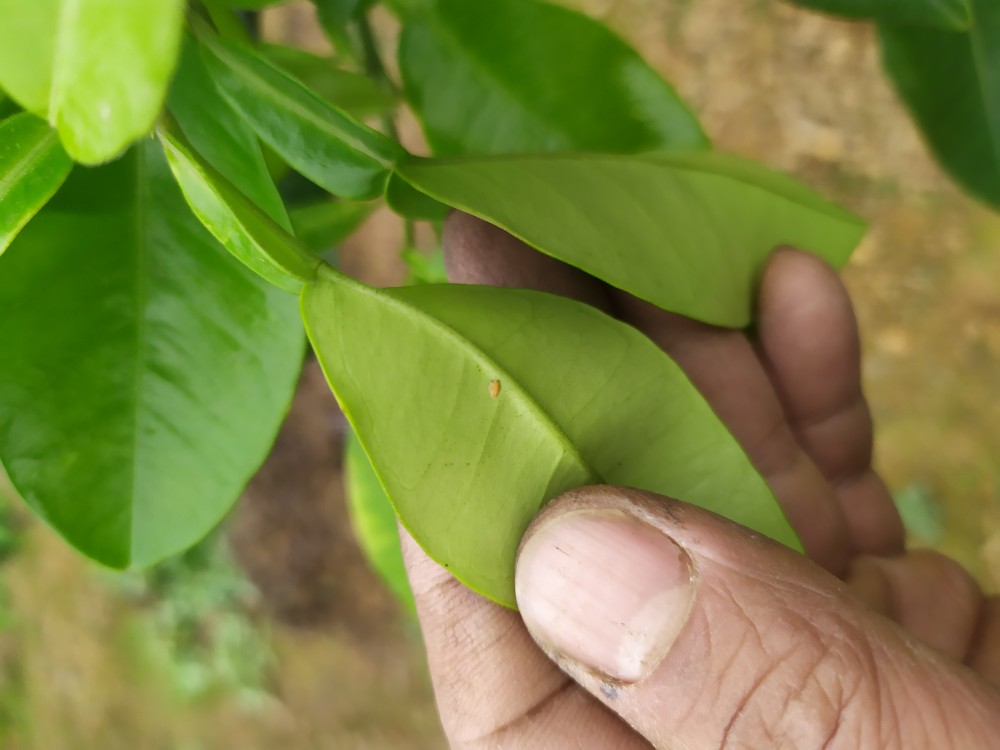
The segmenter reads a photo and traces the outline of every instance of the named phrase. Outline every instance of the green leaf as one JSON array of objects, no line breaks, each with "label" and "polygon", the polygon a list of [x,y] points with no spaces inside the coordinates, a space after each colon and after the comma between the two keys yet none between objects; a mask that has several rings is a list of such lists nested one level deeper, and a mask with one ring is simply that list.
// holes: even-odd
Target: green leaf
[{"label": "green leaf", "polygon": [[195,152],[174,123],[164,120],[158,130],[170,168],[188,203],[198,218],[217,240],[239,260],[264,279],[284,290],[299,293],[304,282],[312,277],[321,261],[306,248],[296,241],[280,226]]},{"label": "green leaf", "polygon": [[62,0],[0,0],[0,86],[25,109],[43,116],[47,116],[50,96],[57,26]]},{"label": "green leaf", "polygon": [[392,164],[404,153],[397,144],[347,115],[271,64],[247,47],[205,33],[200,37],[208,66],[220,90],[254,131],[299,172],[330,192],[341,197],[358,200],[371,199],[382,195]]},{"label": "green leaf", "polygon": [[669,85],[628,46],[602,24],[574,11],[534,0],[437,0],[429,11],[419,14],[405,25],[400,41],[399,60],[407,98],[421,120],[433,153],[440,155],[566,151],[636,152],[665,146],[695,148],[708,146],[697,121]]},{"label": "green leaf", "polygon": [[271,178],[257,138],[221,96],[213,83],[192,40],[187,39],[168,99],[169,110],[196,152],[284,228],[289,229],[290,223],[281,198]]},{"label": "green leaf", "polygon": [[302,306],[309,336],[338,400],[354,427],[402,521],[424,549],[470,587],[506,606],[514,606],[513,578],[515,555],[522,534],[542,503],[560,492],[586,483],[607,482],[649,489],[706,507],[797,548],[798,540],[768,489],[738,445],[676,364],[640,332],[580,302],[532,291],[452,285],[406,287],[389,292],[370,289],[325,267],[303,293]]},{"label": "green leaf", "polygon": [[317,15],[318,21],[335,48],[353,56],[358,52],[357,45],[352,43],[352,24],[362,19],[369,9],[375,4],[375,0],[313,0]]},{"label": "green leaf", "polygon": [[375,208],[376,204],[324,200],[291,209],[291,219],[295,236],[315,253],[325,253],[335,248],[356,230]]},{"label": "green leaf", "polygon": [[397,174],[393,172],[388,182],[385,194],[386,203],[399,215],[409,219],[443,222],[450,210],[448,206],[434,199],[412,186]]},{"label": "green leaf", "polygon": [[893,495],[894,502],[908,533],[916,536],[928,544],[938,544],[944,535],[944,510],[940,501],[929,486],[920,480],[914,480]]},{"label": "green leaf", "polygon": [[872,20],[899,25],[916,25],[957,30],[969,28],[969,11],[965,0],[790,0],[796,5],[848,18]]},{"label": "green leaf", "polygon": [[29,113],[20,113],[0,123],[0,255],[2,255],[18,233],[55,193],[70,173],[72,162],[61,147],[56,133],[44,121]]},{"label": "green leaf", "polygon": [[361,17],[374,4],[374,0],[313,0],[320,22],[324,25],[332,23],[342,27],[348,23]]},{"label": "green leaf", "polygon": [[443,284],[448,282],[442,249],[440,247],[432,251],[429,255],[411,248],[404,249],[400,254],[409,271],[408,284]]},{"label": "green leaf", "polygon": [[12,99],[4,94],[4,92],[0,91],[0,120],[8,118],[22,111],[18,104]]},{"label": "green leaf", "polygon": [[68,153],[77,161],[89,164],[104,162],[116,156],[133,141],[149,133],[161,108],[178,55],[185,0],[151,0],[123,3],[119,0],[64,0],[60,6],[54,67],[48,117],[58,130]]},{"label": "green leaf", "polygon": [[235,262],[195,221],[171,178],[157,144],[145,140],[123,158],[100,169],[76,170],[50,204],[27,226],[4,257],[0,283],[0,349],[5,355],[0,373],[0,457],[19,493],[47,522],[82,552],[111,567],[145,566],[188,547],[217,524],[267,454],[295,387],[304,349],[293,298],[263,283]]},{"label": "green leaf", "polygon": [[825,201],[798,182],[756,164],[714,152],[684,154],[654,153],[629,156],[599,155],[558,155],[437,160],[409,159],[397,167],[401,177],[439,201],[490,221],[545,253],[581,269],[662,308],[717,325],[740,328],[750,323],[756,282],[763,263],[775,247],[788,244],[815,253],[839,268],[863,235],[864,225],[855,217]]},{"label": "green leaf", "polygon": [[987,0],[975,0],[971,8],[976,20],[970,34],[923,28],[882,25],[880,30],[883,64],[901,99],[910,111],[930,149],[944,168],[968,191],[1000,208],[1000,21],[995,7]]},{"label": "green leaf", "polygon": [[363,118],[391,113],[397,104],[395,97],[366,76],[338,68],[335,58],[319,56],[290,47],[275,45],[262,45],[258,50],[277,67],[283,70],[330,103],[341,108],[357,118]]},{"label": "green leaf", "polygon": [[415,604],[403,561],[395,512],[361,444],[354,433],[349,431],[345,445],[344,474],[347,504],[353,529],[360,546],[370,564],[392,591],[407,611],[415,613]]}]

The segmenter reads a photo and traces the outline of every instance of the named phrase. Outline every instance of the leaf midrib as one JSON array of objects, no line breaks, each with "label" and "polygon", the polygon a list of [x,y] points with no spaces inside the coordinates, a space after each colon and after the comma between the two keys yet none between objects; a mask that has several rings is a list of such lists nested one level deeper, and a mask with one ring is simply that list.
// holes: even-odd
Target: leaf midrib
[{"label": "leaf midrib", "polygon": [[[621,163],[641,163],[648,166],[661,166],[670,170],[717,177],[779,198],[809,211],[824,215],[836,221],[860,227],[864,227],[864,222],[850,212],[840,208],[817,193],[816,198],[823,206],[812,205],[798,198],[731,174],[718,167],[678,163],[667,163],[644,157],[662,157],[665,161],[671,158],[671,151],[647,151],[636,154],[622,154],[586,152],[562,153],[558,152],[525,154],[461,156],[425,158],[421,157],[410,157],[396,166],[395,172],[418,191],[425,192],[407,177],[407,167],[412,166],[418,169],[440,164],[450,166],[476,166],[493,162],[507,163],[521,161],[563,161],[567,162],[602,161]],[[443,203],[441,196],[424,193]],[[685,156],[692,156],[698,153],[693,151],[679,154]]]},{"label": "leaf midrib", "polygon": [[141,448],[140,443],[144,413],[142,408],[146,368],[147,335],[146,316],[149,297],[149,285],[146,275],[149,259],[149,238],[144,230],[149,206],[149,177],[144,150],[139,148],[135,150],[136,162],[134,174],[136,180],[133,224],[136,251],[135,308],[136,313],[135,330],[133,409],[132,429],[131,488],[128,507],[129,521],[129,547],[126,560],[131,564],[137,546],[136,501],[139,495],[140,474],[138,457]]},{"label": "leaf midrib", "polygon": [[[385,168],[391,168],[392,162],[376,152],[351,133],[332,127],[331,123],[320,116],[315,112],[299,104],[296,100],[277,88],[221,45],[212,44],[211,49],[213,53],[248,84],[257,88],[264,99],[270,98],[278,107],[290,112],[307,121],[340,142],[371,159]],[[325,109],[332,106],[317,97],[307,88],[299,87],[301,92]],[[279,75],[288,76],[263,58],[259,63],[271,69]],[[338,116],[353,120],[346,113],[337,112]],[[237,101],[232,103],[240,109]],[[358,122],[358,127],[365,127]]]},{"label": "leaf midrib", "polygon": [[[444,336],[455,342],[464,350],[471,353],[472,359],[478,364],[488,366],[483,370],[495,373],[504,385],[504,390],[512,389],[522,397],[528,410],[563,449],[567,453],[574,457],[596,484],[604,481],[601,476],[584,457],[576,445],[541,405],[537,399],[506,369],[489,356],[484,351],[454,328],[443,321],[418,307],[385,291],[362,284],[340,273],[328,265],[324,265],[317,276],[333,287],[349,285],[367,295],[406,310],[408,314],[421,317]],[[336,384],[331,382],[331,386],[336,392]],[[345,413],[350,416],[345,404]],[[315,281],[307,287],[315,286]]]}]

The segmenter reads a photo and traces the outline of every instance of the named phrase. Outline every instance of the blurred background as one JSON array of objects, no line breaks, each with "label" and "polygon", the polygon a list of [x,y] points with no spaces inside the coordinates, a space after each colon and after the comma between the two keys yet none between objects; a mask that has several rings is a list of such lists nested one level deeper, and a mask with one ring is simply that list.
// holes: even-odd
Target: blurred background
[{"label": "blurred background", "polygon": [[[353,539],[344,502],[341,467],[345,423],[315,366],[306,367],[295,404],[275,450],[223,528],[188,554],[147,573],[111,573],[86,562],[29,515],[0,479],[0,749],[9,750],[280,748],[434,749],[444,747],[414,622],[366,565]],[[838,22],[770,0],[577,0],[566,3],[599,17],[631,41],[689,102],[717,146],[788,171],[872,222],[870,233],[844,275],[857,305],[866,355],[865,381],[877,424],[877,463],[894,492],[915,544],[936,546],[963,561],[991,592],[1000,589],[1000,226],[1000,217],[960,193],[934,164],[881,73],[872,25]],[[344,270],[374,284],[393,285],[405,280],[403,226],[387,211],[377,211],[340,250]],[[260,23],[265,38],[328,52],[307,3],[294,2],[265,11]],[[391,51],[396,30],[390,16],[376,14],[378,41]],[[399,123],[404,143],[419,151],[419,129],[404,117]],[[435,243],[430,233],[417,236],[426,250]]]}]

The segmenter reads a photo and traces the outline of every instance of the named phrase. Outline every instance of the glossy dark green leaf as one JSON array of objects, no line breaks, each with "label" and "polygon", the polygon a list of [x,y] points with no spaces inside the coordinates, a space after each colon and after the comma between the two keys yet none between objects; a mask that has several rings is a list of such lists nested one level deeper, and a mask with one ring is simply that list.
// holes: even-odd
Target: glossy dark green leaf
[{"label": "glossy dark green leaf", "polygon": [[575,11],[535,0],[439,0],[407,22],[400,41],[399,60],[407,97],[422,122],[433,152],[438,155],[569,151],[633,152],[666,146],[696,148],[708,145],[699,125],[670,86],[627,45],[603,25]]},{"label": "glossy dark green leaf", "polygon": [[325,200],[294,208],[291,212],[291,220],[295,236],[315,253],[325,253],[335,248],[356,230],[375,208],[376,204]]},{"label": "glossy dark green leaf", "polygon": [[985,109],[994,147],[995,159],[1000,163],[1000,5],[994,0],[968,0],[973,15],[973,26],[970,33],[975,58],[983,95]]},{"label": "glossy dark green leaf", "polygon": [[382,196],[392,164],[401,156],[402,150],[396,143],[367,127],[327,102],[247,47],[205,33],[201,36],[206,62],[220,90],[255,132],[299,172],[334,194],[348,199],[365,200]]},{"label": "glossy dark green leaf", "polygon": [[777,246],[790,245],[818,254],[836,267],[843,265],[865,231],[860,220],[827,202],[801,184],[761,166],[715,152],[685,154],[654,153],[635,155],[561,155],[430,160],[411,159],[400,164],[397,172],[411,184],[440,201],[496,224],[543,252],[575,266],[664,309],[721,326],[742,327],[750,323],[756,280],[766,258]]},{"label": "glossy dark green leaf", "polygon": [[242,268],[205,232],[185,206],[156,143],[145,140],[122,159],[99,169],[77,169],[53,200],[22,232],[3,259],[0,275],[0,346],[5,362],[0,371],[0,458],[21,495],[50,525],[84,553],[112,567],[149,565],[194,543],[218,523],[269,450],[295,386],[304,348],[293,298],[264,283]]},{"label": "glossy dark green leaf", "polygon": [[917,123],[927,144],[943,167],[968,191],[995,206],[1000,206],[1000,35],[995,6],[978,0],[972,7],[977,19],[970,34],[915,27],[880,26],[880,37],[884,66],[899,95]]},{"label": "glossy dark green leaf", "polygon": [[198,153],[266,213],[286,229],[291,227],[281,198],[271,178],[257,138],[223,98],[214,85],[193,42],[188,40],[183,51],[168,100],[169,109],[189,142]]},{"label": "glossy dark green leaf", "polygon": [[790,0],[796,5],[848,18],[880,21],[893,24],[906,25],[916,25],[958,30],[969,28],[969,13],[966,0]]},{"label": "glossy dark green leaf", "polygon": [[258,207],[193,149],[175,124],[166,119],[161,124],[159,132],[170,167],[188,203],[198,218],[217,240],[239,260],[264,279],[285,290],[298,293],[304,281],[312,277],[321,261],[304,246],[294,240],[285,230]]},{"label": "glossy dark green leaf", "polygon": [[0,119],[6,119],[22,111],[20,107],[16,102],[1,91],[0,92]]},{"label": "glossy dark green leaf", "polygon": [[29,113],[20,113],[0,123],[0,255],[2,255],[18,233],[52,196],[70,173],[72,162],[61,147],[56,132],[44,121]]},{"label": "glossy dark green leaf", "polygon": [[338,68],[335,58],[318,56],[295,48],[275,45],[264,45],[259,49],[269,61],[300,81],[307,87],[332,104],[359,118],[363,118],[390,113],[397,105],[396,98],[367,76]]},{"label": "glossy dark green leaf", "polygon": [[0,0],[0,86],[25,109],[43,116],[47,116],[51,88],[55,43],[59,13],[64,0]]},{"label": "glossy dark green leaf", "polygon": [[64,0],[60,5],[56,51],[48,116],[57,129],[68,153],[77,161],[89,164],[101,163],[115,157],[136,139],[148,135],[161,108],[178,55],[185,0],[148,0],[124,3],[118,0]]},{"label": "glossy dark green leaf", "polygon": [[356,539],[370,564],[393,592],[405,609],[410,612],[415,612],[415,604],[403,561],[395,511],[356,435],[350,430],[345,444],[344,475],[347,503]]},{"label": "glossy dark green leaf", "polygon": [[568,299],[530,291],[462,286],[416,286],[387,291],[374,290],[325,268],[303,293],[302,308],[311,340],[338,400],[354,427],[402,521],[424,549],[470,587],[507,606],[514,606],[513,578],[515,553],[527,524],[545,501],[568,488],[594,482],[610,482],[653,490],[709,508],[797,548],[798,540],[768,489],[738,445],[676,364],[642,334],[590,307]]}]

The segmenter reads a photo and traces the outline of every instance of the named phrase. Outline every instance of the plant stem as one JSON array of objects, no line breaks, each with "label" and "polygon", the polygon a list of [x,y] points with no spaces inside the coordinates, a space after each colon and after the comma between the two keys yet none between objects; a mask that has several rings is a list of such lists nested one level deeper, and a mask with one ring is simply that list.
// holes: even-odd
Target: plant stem
[{"label": "plant stem", "polygon": [[[399,90],[389,76],[382,60],[368,15],[364,14],[356,21],[356,26],[361,45],[364,65],[366,74],[379,85],[386,89],[397,98],[401,95]],[[381,117],[381,123],[387,134],[398,143],[400,137],[392,114],[386,114]],[[407,248],[415,247],[415,229],[413,220],[407,219],[404,222],[404,241]]]}]

